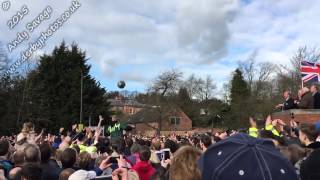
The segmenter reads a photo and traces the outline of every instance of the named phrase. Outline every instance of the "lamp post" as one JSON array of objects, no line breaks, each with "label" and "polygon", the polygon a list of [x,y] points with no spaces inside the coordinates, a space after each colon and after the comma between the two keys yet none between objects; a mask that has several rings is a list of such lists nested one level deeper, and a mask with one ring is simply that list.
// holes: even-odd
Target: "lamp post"
[{"label": "lamp post", "polygon": [[83,103],[83,78],[82,69],[81,72],[81,87],[80,90],[81,90],[80,94],[81,92],[80,97],[80,124],[82,124],[82,115],[83,107],[82,109]]}]

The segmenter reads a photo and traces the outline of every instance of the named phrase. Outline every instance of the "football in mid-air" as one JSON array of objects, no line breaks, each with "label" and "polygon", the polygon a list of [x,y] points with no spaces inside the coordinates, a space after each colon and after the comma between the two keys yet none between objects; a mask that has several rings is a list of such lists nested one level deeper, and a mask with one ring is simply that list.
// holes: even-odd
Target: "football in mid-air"
[{"label": "football in mid-air", "polygon": [[122,81],[119,81],[117,85],[118,85],[118,88],[123,89],[125,86],[126,85],[124,81],[120,80]]}]

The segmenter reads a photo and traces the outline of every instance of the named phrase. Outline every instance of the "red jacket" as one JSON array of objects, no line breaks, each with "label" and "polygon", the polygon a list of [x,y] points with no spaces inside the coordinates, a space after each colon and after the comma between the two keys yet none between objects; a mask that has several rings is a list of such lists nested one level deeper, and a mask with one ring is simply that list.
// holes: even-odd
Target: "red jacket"
[{"label": "red jacket", "polygon": [[155,167],[154,169],[149,161],[140,161],[138,162],[134,165],[132,169],[136,171],[138,173],[140,180],[149,180],[154,173],[156,172]]}]

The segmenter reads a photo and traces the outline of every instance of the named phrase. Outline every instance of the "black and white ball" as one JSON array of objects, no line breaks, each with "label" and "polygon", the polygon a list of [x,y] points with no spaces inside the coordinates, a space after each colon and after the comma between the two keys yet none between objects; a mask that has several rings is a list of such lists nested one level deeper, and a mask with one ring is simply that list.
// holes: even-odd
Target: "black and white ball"
[{"label": "black and white ball", "polygon": [[122,81],[119,81],[117,85],[119,87],[117,88],[123,89],[125,86],[126,85],[124,81],[120,80]]}]

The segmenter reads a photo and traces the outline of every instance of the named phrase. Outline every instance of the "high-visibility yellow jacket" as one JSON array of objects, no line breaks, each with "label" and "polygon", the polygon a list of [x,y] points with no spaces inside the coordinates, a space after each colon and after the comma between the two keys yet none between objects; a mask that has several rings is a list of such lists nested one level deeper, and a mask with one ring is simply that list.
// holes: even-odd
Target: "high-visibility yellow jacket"
[{"label": "high-visibility yellow jacket", "polygon": [[249,135],[256,138],[258,137],[258,129],[254,127],[250,127],[249,130]]},{"label": "high-visibility yellow jacket", "polygon": [[280,133],[274,128],[272,124],[268,124],[270,125],[266,125],[265,129],[271,131],[274,135],[279,136],[280,136]]}]

